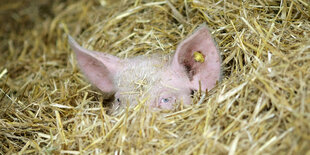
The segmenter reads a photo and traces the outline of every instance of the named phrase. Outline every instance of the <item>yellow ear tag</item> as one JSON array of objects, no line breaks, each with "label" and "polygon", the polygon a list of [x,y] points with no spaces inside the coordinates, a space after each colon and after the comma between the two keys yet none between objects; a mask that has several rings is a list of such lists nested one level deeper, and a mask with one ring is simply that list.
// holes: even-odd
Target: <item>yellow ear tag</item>
[{"label": "yellow ear tag", "polygon": [[204,55],[203,57],[203,53],[202,55],[199,51],[195,51],[194,54],[194,58],[196,62],[198,62],[203,63],[205,60]]}]

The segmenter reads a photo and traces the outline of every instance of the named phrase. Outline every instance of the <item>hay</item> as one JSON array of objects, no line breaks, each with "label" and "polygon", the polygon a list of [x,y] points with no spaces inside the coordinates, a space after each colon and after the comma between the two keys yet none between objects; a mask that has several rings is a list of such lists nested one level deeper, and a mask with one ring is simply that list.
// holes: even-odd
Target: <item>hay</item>
[{"label": "hay", "polygon": [[[103,0],[83,1],[12,0],[8,2],[0,1],[0,19],[1,23],[0,36],[0,144],[0,154],[18,153],[29,154],[37,153],[98,154],[229,154],[310,154],[310,21],[310,5],[308,0],[279,1],[275,0],[256,1],[252,0],[242,2],[237,0],[225,1],[160,1],[156,2],[146,1],[107,1]],[[206,96],[198,92],[194,97],[196,105],[171,112],[152,112],[142,105],[146,101],[142,99],[135,109],[128,109],[117,115],[107,115],[107,109],[102,103],[107,102],[104,97],[87,83],[76,66],[74,54],[67,44],[67,34],[74,36],[85,47],[116,55],[122,58],[157,53],[171,53],[182,39],[203,22],[207,23],[220,48],[223,60],[224,80]]]}]

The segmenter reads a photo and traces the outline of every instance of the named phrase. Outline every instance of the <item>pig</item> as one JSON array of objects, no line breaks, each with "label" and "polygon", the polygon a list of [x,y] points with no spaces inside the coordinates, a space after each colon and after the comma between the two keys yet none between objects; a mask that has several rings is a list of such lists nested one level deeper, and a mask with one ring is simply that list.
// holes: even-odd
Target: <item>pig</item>
[{"label": "pig", "polygon": [[146,103],[150,108],[161,109],[166,109],[170,110],[176,107],[180,102],[184,105],[188,105],[192,104],[192,99],[191,95],[195,91],[199,89],[208,91],[215,87],[216,83],[221,80],[221,58],[217,47],[206,25],[204,24],[198,27],[194,33],[188,36],[185,40],[181,41],[177,47],[174,55],[165,55],[157,54],[146,56],[139,56],[127,59],[121,59],[115,56],[105,53],[88,50],[82,47],[70,36],[68,40],[71,47],[75,52],[78,65],[91,84],[96,87],[104,93],[114,94],[115,99],[114,104],[117,107],[136,106],[140,98],[148,98]]}]

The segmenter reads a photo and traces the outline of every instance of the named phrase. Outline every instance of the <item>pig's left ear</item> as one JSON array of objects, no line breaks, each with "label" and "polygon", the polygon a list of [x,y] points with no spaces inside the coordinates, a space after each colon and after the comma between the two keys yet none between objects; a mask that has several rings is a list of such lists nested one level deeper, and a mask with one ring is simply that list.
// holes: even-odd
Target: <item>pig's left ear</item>
[{"label": "pig's left ear", "polygon": [[122,71],[123,67],[123,61],[118,58],[112,55],[107,54],[105,53],[93,51],[88,50],[80,46],[73,38],[69,36],[68,41],[72,49],[75,51],[78,64],[81,70],[87,78],[94,86],[98,88],[103,92],[108,93],[115,92],[116,90],[113,80],[115,76],[118,72]]},{"label": "pig's left ear", "polygon": [[201,83],[201,89],[204,90],[208,89],[209,90],[213,88],[216,84],[216,82],[220,80],[221,72],[221,59],[215,43],[208,29],[204,24],[198,30],[183,41],[178,45],[177,49],[172,62],[172,66],[175,71],[180,72],[186,72],[191,83],[192,90],[193,89],[199,90],[199,80]]}]

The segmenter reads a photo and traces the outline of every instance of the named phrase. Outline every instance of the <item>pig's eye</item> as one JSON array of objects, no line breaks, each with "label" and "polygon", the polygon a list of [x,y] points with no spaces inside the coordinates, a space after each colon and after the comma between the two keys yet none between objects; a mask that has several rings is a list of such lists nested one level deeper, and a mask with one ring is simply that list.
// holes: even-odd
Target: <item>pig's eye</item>
[{"label": "pig's eye", "polygon": [[121,102],[119,98],[117,98],[116,101],[120,103]]},{"label": "pig's eye", "polygon": [[176,100],[172,97],[168,97],[166,98],[162,98],[158,101],[162,104],[166,104],[174,102]]},{"label": "pig's eye", "polygon": [[161,101],[163,103],[167,103],[171,100],[168,98],[162,98]]}]

